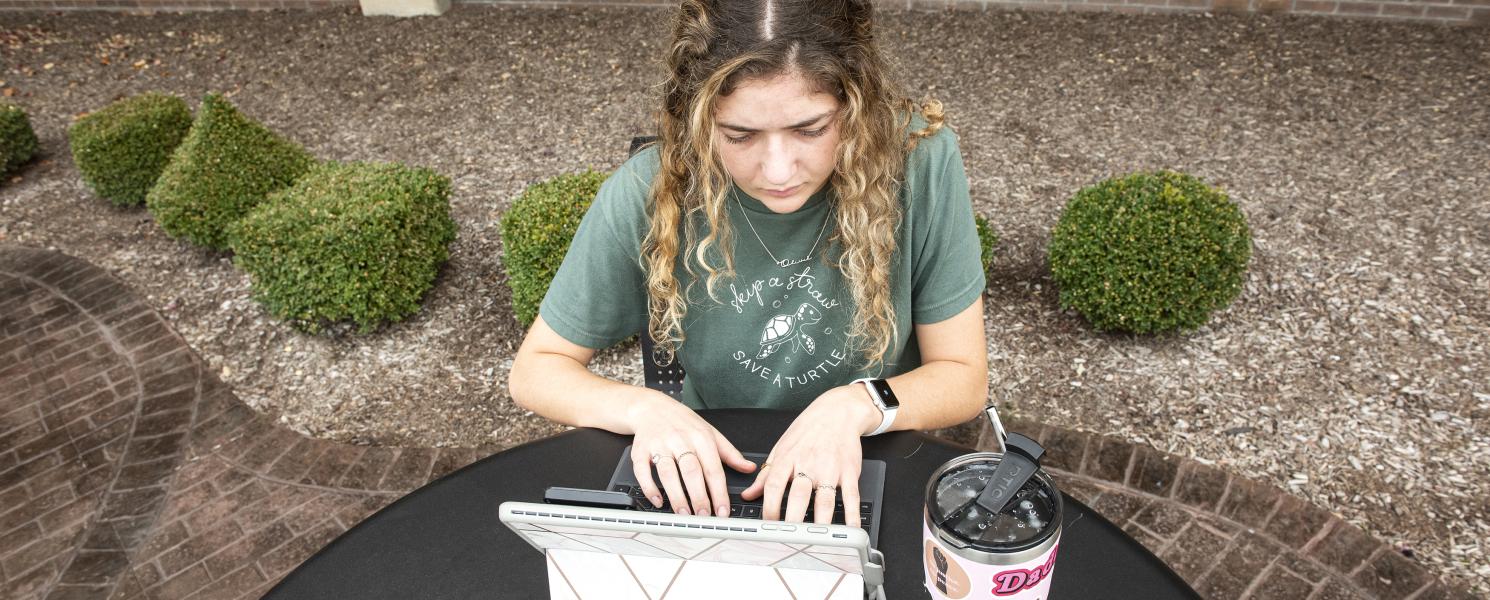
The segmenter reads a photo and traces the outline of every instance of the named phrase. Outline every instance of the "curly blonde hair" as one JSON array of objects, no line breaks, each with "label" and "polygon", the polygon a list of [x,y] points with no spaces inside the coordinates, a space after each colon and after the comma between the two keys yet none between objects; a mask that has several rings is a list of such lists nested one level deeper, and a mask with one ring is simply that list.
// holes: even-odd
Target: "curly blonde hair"
[{"label": "curly blonde hair", "polygon": [[[705,290],[717,303],[721,280],[734,277],[732,234],[726,201],[732,182],[714,146],[715,108],[720,97],[729,95],[742,83],[798,73],[820,92],[834,95],[841,104],[834,118],[840,133],[831,182],[837,227],[829,241],[856,308],[848,333],[851,352],[861,354],[867,369],[881,364],[898,334],[891,297],[890,272],[901,217],[898,197],[907,156],[917,143],[942,128],[944,116],[940,102],[930,99],[918,106],[893,85],[873,34],[871,1],[863,0],[683,0],[674,22],[674,40],[667,54],[663,105],[657,116],[660,168],[650,190],[647,206],[650,227],[641,247],[649,302],[649,331],[660,363],[669,363],[684,338],[682,324],[692,283],[683,290],[674,271],[680,259],[688,276],[697,282],[696,268],[705,271]],[[919,110],[929,126],[910,132],[911,115]],[[708,227],[700,232],[695,214],[702,214]]]}]

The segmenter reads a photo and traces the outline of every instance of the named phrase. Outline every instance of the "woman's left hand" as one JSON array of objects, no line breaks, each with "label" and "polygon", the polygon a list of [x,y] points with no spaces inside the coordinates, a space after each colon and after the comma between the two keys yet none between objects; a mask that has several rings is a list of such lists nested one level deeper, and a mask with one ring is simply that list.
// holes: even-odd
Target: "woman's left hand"
[{"label": "woman's left hand", "polygon": [[[831,524],[837,493],[842,493],[845,523],[856,528],[860,525],[858,484],[862,461],[861,436],[879,424],[881,416],[862,385],[850,384],[833,388],[822,394],[798,416],[775,445],[751,486],[741,493],[742,498],[751,501],[763,495],[762,517],[768,520],[803,521],[810,502],[813,506],[814,523]],[[781,512],[783,495],[785,499],[785,513]]]}]

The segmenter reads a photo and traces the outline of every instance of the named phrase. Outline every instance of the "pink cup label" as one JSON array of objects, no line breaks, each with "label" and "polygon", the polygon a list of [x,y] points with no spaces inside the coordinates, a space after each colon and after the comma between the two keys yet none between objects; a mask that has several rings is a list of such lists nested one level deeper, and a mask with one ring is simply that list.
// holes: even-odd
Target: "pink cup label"
[{"label": "pink cup label", "polygon": [[1057,539],[1046,552],[1026,562],[1007,565],[987,565],[963,559],[942,545],[923,521],[923,558],[926,574],[926,586],[932,598],[939,600],[1045,600],[1048,596],[1059,544],[1059,531],[1055,534]]}]

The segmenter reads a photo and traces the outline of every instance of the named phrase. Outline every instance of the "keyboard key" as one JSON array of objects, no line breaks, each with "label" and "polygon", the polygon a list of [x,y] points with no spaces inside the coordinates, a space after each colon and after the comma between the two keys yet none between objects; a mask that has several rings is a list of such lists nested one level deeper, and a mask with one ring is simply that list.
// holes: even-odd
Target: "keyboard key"
[{"label": "keyboard key", "polygon": [[761,507],[759,506],[747,505],[743,507],[741,516],[744,518],[761,518]]},{"label": "keyboard key", "polygon": [[620,484],[616,484],[611,490],[629,494],[631,493],[632,487],[628,485]]},{"label": "keyboard key", "polygon": [[731,505],[730,517],[741,517],[743,510],[743,506],[736,504]]}]

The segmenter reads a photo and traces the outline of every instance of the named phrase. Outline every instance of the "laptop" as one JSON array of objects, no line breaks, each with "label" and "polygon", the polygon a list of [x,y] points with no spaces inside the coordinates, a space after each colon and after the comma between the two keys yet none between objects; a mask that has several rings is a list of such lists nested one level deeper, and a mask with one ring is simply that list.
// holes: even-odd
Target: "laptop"
[{"label": "laptop", "polygon": [[883,598],[884,555],[870,548],[866,531],[842,525],[791,524],[755,519],[693,516],[620,509],[508,501],[500,505],[500,520],[536,549],[544,553],[551,599],[638,599],[695,598],[757,600],[857,600],[863,598]]},{"label": "laptop", "polygon": [[[862,461],[861,473],[859,482],[861,527],[869,536],[871,548],[878,548],[879,531],[886,465],[882,460],[867,459]],[[635,477],[631,460],[631,448],[629,444],[620,454],[617,465],[605,490],[624,492],[638,501],[634,504],[640,510],[659,513],[672,513],[672,509],[664,494],[664,505],[656,509],[645,497]],[[754,480],[755,474],[743,474],[725,466],[727,488],[730,495],[731,511],[730,517],[744,519],[762,519],[762,505],[760,499],[752,502],[743,500],[739,494],[749,487]],[[831,523],[841,525],[846,524],[841,496],[835,499],[835,508]],[[766,455],[759,453],[742,453],[745,458],[759,465],[765,463]],[[814,522],[814,504],[809,503],[805,519],[806,525]]]}]

